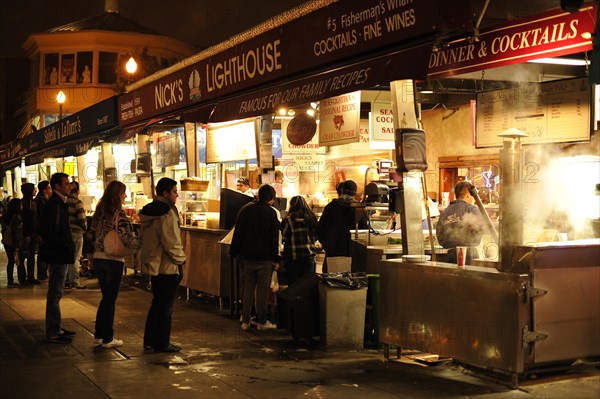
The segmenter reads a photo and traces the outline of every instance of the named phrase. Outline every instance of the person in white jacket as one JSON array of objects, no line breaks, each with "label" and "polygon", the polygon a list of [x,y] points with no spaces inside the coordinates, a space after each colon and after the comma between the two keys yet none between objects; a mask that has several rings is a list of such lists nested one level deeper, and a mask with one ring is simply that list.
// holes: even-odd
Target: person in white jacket
[{"label": "person in white jacket", "polygon": [[178,197],[177,181],[166,177],[160,179],[156,187],[157,194],[152,203],[145,205],[139,214],[142,231],[142,246],[141,255],[142,271],[150,275],[153,295],[152,303],[147,316],[144,335],[144,349],[160,352],[179,352],[182,347],[170,342],[171,323],[174,305],[177,295],[177,289],[182,277],[182,269],[186,259],[180,235],[179,216],[175,203]]}]

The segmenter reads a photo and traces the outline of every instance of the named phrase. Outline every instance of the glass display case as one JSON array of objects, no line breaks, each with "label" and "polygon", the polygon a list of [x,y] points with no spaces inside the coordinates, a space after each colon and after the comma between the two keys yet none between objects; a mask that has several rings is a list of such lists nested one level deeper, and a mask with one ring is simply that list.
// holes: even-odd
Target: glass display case
[{"label": "glass display case", "polygon": [[207,218],[207,200],[203,196],[204,192],[200,191],[180,191],[180,196],[178,200],[178,205],[181,212],[182,222],[182,226],[206,228]]}]

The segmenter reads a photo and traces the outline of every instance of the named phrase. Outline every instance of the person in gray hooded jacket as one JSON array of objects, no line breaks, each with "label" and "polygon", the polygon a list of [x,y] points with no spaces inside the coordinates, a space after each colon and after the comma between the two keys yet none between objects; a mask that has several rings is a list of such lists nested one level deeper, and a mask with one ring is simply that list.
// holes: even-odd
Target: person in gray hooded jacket
[{"label": "person in gray hooded jacket", "polygon": [[156,187],[157,195],[151,203],[144,206],[139,215],[142,228],[142,249],[141,253],[142,271],[150,275],[153,295],[152,303],[147,316],[144,335],[144,349],[160,352],[180,352],[181,347],[170,342],[171,323],[174,304],[177,296],[177,288],[182,278],[182,269],[186,259],[180,235],[179,216],[175,203],[178,197],[177,182],[171,178],[160,178]]}]

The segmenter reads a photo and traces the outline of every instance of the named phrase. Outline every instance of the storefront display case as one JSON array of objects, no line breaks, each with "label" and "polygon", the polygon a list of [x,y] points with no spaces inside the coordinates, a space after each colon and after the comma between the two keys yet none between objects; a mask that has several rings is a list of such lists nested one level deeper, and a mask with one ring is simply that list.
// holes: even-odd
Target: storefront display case
[{"label": "storefront display case", "polygon": [[181,191],[180,202],[181,207],[182,225],[185,226],[199,227],[203,228],[207,227],[207,199],[204,198],[204,193],[200,191]]}]

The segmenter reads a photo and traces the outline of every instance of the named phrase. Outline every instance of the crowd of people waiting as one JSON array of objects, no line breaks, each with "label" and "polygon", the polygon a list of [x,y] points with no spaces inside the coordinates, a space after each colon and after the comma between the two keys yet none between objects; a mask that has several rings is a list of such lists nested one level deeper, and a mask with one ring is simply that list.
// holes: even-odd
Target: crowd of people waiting
[{"label": "crowd of people waiting", "polygon": [[[176,180],[162,177],[157,184],[155,199],[140,211],[141,231],[133,225],[123,208],[126,197],[126,186],[116,179],[107,185],[88,226],[82,204],[78,197],[80,187],[76,181],[70,182],[68,174],[54,173],[49,181],[41,181],[37,187],[39,194],[35,198],[36,186],[25,182],[21,187],[23,198],[10,198],[2,211],[2,243],[7,255],[7,281],[9,287],[41,285],[41,280],[48,280],[45,319],[46,341],[66,344],[72,342],[77,332],[62,327],[60,301],[66,287],[85,289],[79,278],[84,241],[93,253],[93,267],[102,295],[96,314],[94,342],[104,348],[113,348],[123,345],[123,341],[114,337],[115,308],[123,274],[126,255],[140,248],[142,271],[151,276],[153,297],[147,317],[144,338],[144,349],[160,352],[177,352],[182,348],[170,342],[171,319],[178,285],[181,279],[185,256],[179,233],[175,234],[179,227],[179,216],[175,205],[178,195]],[[16,264],[18,283],[13,279]],[[37,261],[37,278],[34,277],[36,257]]]},{"label": "crowd of people waiting", "polygon": [[[146,320],[144,335],[144,349],[162,352],[177,352],[182,348],[170,342],[171,322],[174,305],[186,258],[179,233],[180,219],[175,203],[178,197],[177,182],[169,178],[161,178],[156,186],[156,197],[139,212],[141,229],[134,227],[123,207],[126,196],[126,186],[116,179],[107,185],[88,226],[79,193],[79,185],[63,173],[54,173],[49,181],[42,181],[36,186],[25,182],[21,187],[23,198],[11,198],[2,213],[2,242],[8,257],[7,270],[8,286],[40,285],[40,280],[49,279],[46,306],[46,338],[51,343],[71,343],[76,333],[61,326],[60,300],[66,287],[85,289],[79,278],[83,246],[91,247],[93,252],[93,267],[102,295],[96,314],[94,342],[104,348],[123,346],[123,341],[114,337],[115,308],[123,274],[126,251],[140,250],[142,272],[150,275],[153,298]],[[339,198],[326,207],[320,221],[302,196],[294,196],[283,219],[279,210],[273,206],[277,196],[276,189],[270,184],[261,185],[256,199],[241,209],[238,215],[229,253],[243,267],[243,305],[241,328],[247,332],[253,323],[258,330],[273,329],[277,326],[267,319],[268,294],[273,271],[284,267],[288,284],[292,284],[306,273],[316,273],[316,240],[320,239],[327,256],[349,256],[348,227],[355,225],[355,214],[350,211],[357,184],[348,180],[339,186]],[[13,280],[16,264],[18,283]],[[254,303],[256,317],[250,318]],[[37,279],[34,275],[37,251]]]}]

